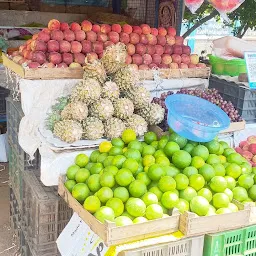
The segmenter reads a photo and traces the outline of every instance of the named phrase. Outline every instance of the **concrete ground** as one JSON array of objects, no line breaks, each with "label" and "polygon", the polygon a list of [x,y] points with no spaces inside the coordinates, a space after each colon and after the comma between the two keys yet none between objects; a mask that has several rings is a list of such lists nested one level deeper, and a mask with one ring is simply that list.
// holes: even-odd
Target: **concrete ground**
[{"label": "concrete ground", "polygon": [[16,236],[15,237],[14,232],[12,229],[10,225],[9,194],[9,181],[8,170],[8,166],[9,165],[0,163],[0,256],[17,256],[19,255]]}]

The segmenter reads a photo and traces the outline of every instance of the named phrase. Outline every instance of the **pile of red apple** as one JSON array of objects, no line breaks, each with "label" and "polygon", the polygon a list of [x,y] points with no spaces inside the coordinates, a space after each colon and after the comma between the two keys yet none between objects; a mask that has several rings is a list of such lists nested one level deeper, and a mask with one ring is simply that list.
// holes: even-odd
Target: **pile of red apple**
[{"label": "pile of red apple", "polygon": [[145,23],[140,26],[136,26],[113,24],[112,26],[107,24],[98,25],[85,20],[80,24],[73,22],[72,24],[62,23],[55,19],[49,21],[48,28],[43,29],[40,33],[34,35],[32,39],[27,41],[25,44],[19,47],[19,51],[13,52],[12,57],[14,62],[30,68],[47,67],[80,67],[86,62],[91,62],[102,57],[104,49],[108,46],[121,42],[127,46],[127,56],[126,63],[131,64],[136,68],[143,70],[151,69],[156,67],[163,68],[181,69],[190,68],[204,68],[205,64],[199,63],[199,57],[195,54],[191,54],[191,50],[189,46],[184,45],[184,40],[181,36],[177,36],[174,28],[170,27],[166,29],[162,27],[158,28],[152,28]]},{"label": "pile of red apple", "polygon": [[240,154],[250,162],[251,162],[252,166],[255,167],[256,167],[256,136],[249,136],[246,141],[242,141],[239,143],[239,147],[235,148],[236,152]]}]

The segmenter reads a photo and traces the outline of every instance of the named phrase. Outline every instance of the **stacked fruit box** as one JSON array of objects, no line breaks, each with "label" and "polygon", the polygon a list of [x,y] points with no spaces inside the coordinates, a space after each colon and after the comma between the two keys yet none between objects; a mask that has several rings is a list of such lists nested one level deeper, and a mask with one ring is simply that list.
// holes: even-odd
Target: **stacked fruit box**
[{"label": "stacked fruit box", "polygon": [[40,154],[37,152],[33,161],[29,162],[29,156],[23,151],[18,142],[18,135],[19,123],[23,115],[20,102],[14,102],[11,98],[7,98],[7,122],[9,149],[9,162],[10,192],[10,208],[11,224],[14,229],[19,241],[22,256],[59,255],[55,241],[70,219],[73,212],[68,206],[64,200],[58,196],[56,187],[45,187],[40,181]]}]

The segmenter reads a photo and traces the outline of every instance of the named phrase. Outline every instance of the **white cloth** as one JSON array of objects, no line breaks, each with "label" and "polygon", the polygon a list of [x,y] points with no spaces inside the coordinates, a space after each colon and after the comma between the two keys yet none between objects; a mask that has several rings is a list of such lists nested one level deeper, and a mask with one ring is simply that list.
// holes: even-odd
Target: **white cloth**
[{"label": "white cloth", "polygon": [[[25,152],[30,155],[31,160],[38,147],[41,155],[41,179],[44,185],[49,186],[58,185],[58,179],[59,175],[65,173],[68,166],[72,164],[75,157],[80,151],[74,152],[61,152],[57,153],[52,150],[51,146],[44,137],[39,134],[39,126],[44,122],[47,113],[58,97],[70,95],[72,89],[79,80],[75,79],[49,80],[32,80],[20,79],[19,83],[19,87],[21,95],[21,103],[24,114],[19,127],[19,143]],[[159,96],[162,92],[170,90],[177,90],[181,88],[193,88],[198,87],[203,88],[208,87],[208,79],[198,79],[180,79],[162,80],[160,84],[153,81],[144,81],[143,86],[149,89],[151,92],[152,97]],[[83,151],[83,152],[87,153],[91,150]]]}]

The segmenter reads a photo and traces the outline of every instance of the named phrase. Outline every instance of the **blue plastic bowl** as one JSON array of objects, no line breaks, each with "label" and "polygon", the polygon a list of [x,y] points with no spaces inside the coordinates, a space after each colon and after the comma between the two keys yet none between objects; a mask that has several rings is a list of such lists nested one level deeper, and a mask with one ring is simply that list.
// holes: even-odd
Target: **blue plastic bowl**
[{"label": "blue plastic bowl", "polygon": [[230,125],[230,120],[226,113],[220,108],[206,100],[202,99],[198,97],[184,94],[174,94],[166,98],[165,103],[168,110],[168,119],[167,117],[168,124],[176,133],[190,140],[198,142],[208,142],[214,139],[218,133],[222,130],[227,129]]}]

